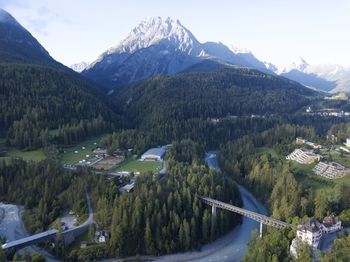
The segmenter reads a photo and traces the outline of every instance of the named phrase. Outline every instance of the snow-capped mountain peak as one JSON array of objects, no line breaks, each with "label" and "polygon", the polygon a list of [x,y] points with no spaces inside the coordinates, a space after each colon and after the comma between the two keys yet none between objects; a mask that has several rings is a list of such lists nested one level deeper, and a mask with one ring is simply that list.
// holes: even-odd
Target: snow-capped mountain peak
[{"label": "snow-capped mountain peak", "polygon": [[251,53],[251,51],[245,48],[241,48],[231,44],[228,46],[231,51],[235,54],[247,54]]},{"label": "snow-capped mountain peak", "polygon": [[278,67],[279,74],[280,73],[287,73],[293,70],[300,71],[300,72],[304,72],[307,68],[310,65],[301,57],[296,58],[293,62],[286,66],[284,66]]},{"label": "snow-capped mountain peak", "polygon": [[279,70],[277,66],[274,64],[270,62],[264,61],[266,62],[263,62],[266,68],[267,69],[275,73],[278,73]]},{"label": "snow-capped mountain peak", "polygon": [[157,44],[163,40],[167,40],[172,43],[176,46],[178,46],[179,50],[188,54],[196,53],[197,56],[201,51],[200,44],[190,31],[181,24],[179,20],[175,20],[169,17],[165,19],[158,17],[155,17],[144,20],[128,34],[126,38],[119,43],[116,47],[109,49],[107,54],[118,53],[133,53],[140,49],[149,47],[155,44]]},{"label": "snow-capped mountain peak", "polygon": [[172,74],[185,71],[194,65],[207,59],[212,60],[222,64],[228,63],[234,65],[244,67],[255,68],[263,71],[267,71],[265,65],[254,56],[249,50],[235,47],[229,47],[219,42],[210,42],[200,43],[192,33],[177,20],[169,18],[154,17],[144,20],[129,33],[119,44],[103,53],[98,59],[87,67],[83,72],[84,75],[106,86],[119,85],[124,85],[151,77],[158,74]]},{"label": "snow-capped mountain peak", "polygon": [[88,66],[88,63],[83,61],[84,62],[76,63],[71,65],[70,68],[76,72],[80,73],[81,72]]}]

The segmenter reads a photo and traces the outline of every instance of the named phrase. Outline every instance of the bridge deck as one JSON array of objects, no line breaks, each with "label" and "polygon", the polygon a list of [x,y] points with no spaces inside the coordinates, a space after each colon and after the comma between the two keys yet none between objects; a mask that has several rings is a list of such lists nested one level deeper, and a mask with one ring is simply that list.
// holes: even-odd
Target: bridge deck
[{"label": "bridge deck", "polygon": [[17,240],[6,243],[2,245],[2,249],[6,249],[13,248],[19,246],[20,246],[26,243],[31,242],[44,238],[52,236],[57,234],[58,232],[58,230],[56,229],[52,229],[50,230],[33,235]]},{"label": "bridge deck", "polygon": [[200,200],[204,203],[208,205],[213,206],[230,211],[234,212],[239,214],[250,218],[264,224],[278,228],[288,228],[293,229],[292,225],[291,225],[287,223],[267,216],[254,212],[245,209],[232,205],[207,197],[199,196]]}]

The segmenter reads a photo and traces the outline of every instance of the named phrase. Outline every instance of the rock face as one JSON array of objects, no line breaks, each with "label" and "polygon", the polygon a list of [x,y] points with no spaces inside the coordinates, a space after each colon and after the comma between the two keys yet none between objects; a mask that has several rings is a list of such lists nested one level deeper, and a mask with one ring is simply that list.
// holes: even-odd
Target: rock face
[{"label": "rock face", "polygon": [[129,35],[116,46],[111,48],[105,52],[94,62],[87,67],[82,73],[89,78],[109,88],[125,85],[130,83],[149,78],[155,75],[164,74],[172,74],[184,71],[188,68],[207,59],[231,63],[240,66],[251,67],[263,70],[267,70],[264,64],[255,58],[252,53],[245,50],[231,49],[221,43],[208,42],[203,44],[198,41],[192,33],[178,21],[170,18],[164,19],[157,17],[143,21],[129,33]]}]

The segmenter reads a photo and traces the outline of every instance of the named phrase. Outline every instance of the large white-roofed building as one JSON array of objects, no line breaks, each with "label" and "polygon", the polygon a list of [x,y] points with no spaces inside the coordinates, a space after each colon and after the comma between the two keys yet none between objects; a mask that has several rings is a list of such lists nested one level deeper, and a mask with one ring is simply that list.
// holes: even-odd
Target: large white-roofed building
[{"label": "large white-roofed building", "polygon": [[163,161],[163,158],[166,152],[166,150],[165,149],[160,147],[161,148],[152,148],[148,150],[141,156],[141,160],[144,161]]}]

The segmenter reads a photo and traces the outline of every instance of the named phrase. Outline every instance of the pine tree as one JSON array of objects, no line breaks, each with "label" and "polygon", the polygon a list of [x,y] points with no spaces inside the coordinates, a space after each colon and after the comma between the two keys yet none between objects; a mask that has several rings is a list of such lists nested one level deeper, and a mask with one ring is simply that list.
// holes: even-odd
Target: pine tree
[{"label": "pine tree", "polygon": [[320,191],[322,192],[318,193],[315,199],[315,215],[318,219],[322,220],[327,214],[327,213],[329,206],[329,202],[326,195],[324,191]]},{"label": "pine tree", "polygon": [[149,219],[147,219],[146,224],[144,240],[145,243],[146,253],[151,255],[155,255],[153,239]]}]

